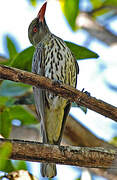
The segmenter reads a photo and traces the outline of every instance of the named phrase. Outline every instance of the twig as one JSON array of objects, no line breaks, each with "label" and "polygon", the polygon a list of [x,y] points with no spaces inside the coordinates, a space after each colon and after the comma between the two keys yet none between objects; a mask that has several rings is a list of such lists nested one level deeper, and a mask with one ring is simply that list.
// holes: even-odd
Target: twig
[{"label": "twig", "polygon": [[107,5],[103,5],[99,7],[94,9],[88,13],[91,15],[92,15],[96,12],[101,11],[99,10],[106,9],[113,10],[117,11],[117,6]]},{"label": "twig", "polygon": [[75,102],[79,105],[85,106],[86,107],[90,109],[103,115],[112,119],[117,122],[117,108],[101,100],[97,100],[96,98],[89,96],[87,94],[80,91],[70,86],[62,84],[60,85],[54,83],[49,79],[45,77],[41,76],[28,72],[19,69],[8,67],[9,66],[0,65],[0,78],[3,79],[11,80],[17,82],[23,82],[23,83],[32,85],[37,87],[40,88],[46,89],[58,95],[70,100],[70,101]]},{"label": "twig", "polygon": [[[72,165],[84,167],[88,167],[93,168],[93,167],[102,168],[109,168],[114,160],[116,156],[116,151],[112,149],[106,149],[98,147],[94,148],[83,147],[67,146],[60,146],[44,144],[38,142],[30,141],[16,140],[0,139],[0,145],[1,145],[5,142],[10,142],[12,145],[12,153],[10,159],[18,160],[22,160],[38,162],[50,162],[61,164]],[[112,166],[111,168],[116,168],[116,166]]]}]

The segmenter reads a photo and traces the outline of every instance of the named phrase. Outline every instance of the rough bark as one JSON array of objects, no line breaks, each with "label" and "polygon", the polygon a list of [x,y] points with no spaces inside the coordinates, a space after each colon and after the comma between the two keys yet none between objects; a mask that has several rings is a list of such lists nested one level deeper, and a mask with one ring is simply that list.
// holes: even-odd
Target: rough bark
[{"label": "rough bark", "polygon": [[38,162],[47,162],[51,163],[51,162],[59,164],[73,165],[76,166],[94,168],[109,168],[110,166],[113,168],[116,168],[116,166],[112,165],[116,157],[116,150],[112,149],[108,149],[99,147],[91,148],[86,147],[66,146],[60,146],[44,144],[38,142],[30,141],[16,140],[0,139],[0,145],[1,145],[5,142],[10,142],[12,145],[12,152],[10,158],[11,159],[18,160],[22,160]]}]

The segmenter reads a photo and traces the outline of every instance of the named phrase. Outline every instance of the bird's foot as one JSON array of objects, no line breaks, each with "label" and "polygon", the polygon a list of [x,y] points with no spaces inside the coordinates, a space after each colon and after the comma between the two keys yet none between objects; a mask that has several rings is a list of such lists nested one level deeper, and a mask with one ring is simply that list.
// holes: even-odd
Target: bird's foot
[{"label": "bird's foot", "polygon": [[82,92],[83,92],[88,96],[92,95],[89,93],[91,92],[85,91],[85,90],[83,87]]},{"label": "bird's foot", "polygon": [[62,86],[61,85],[63,82],[60,80],[53,80],[52,83],[52,85],[58,86]]},{"label": "bird's foot", "polygon": [[59,149],[61,152],[62,153],[65,155],[65,152],[67,148],[68,147],[62,146],[59,145],[59,147],[58,145]]}]

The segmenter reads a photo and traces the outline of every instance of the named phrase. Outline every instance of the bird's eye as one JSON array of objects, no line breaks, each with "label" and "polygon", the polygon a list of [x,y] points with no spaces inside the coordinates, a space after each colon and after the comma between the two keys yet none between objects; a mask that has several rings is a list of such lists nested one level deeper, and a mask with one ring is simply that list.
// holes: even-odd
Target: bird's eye
[{"label": "bird's eye", "polygon": [[37,28],[35,26],[33,29],[33,32],[37,32]]}]

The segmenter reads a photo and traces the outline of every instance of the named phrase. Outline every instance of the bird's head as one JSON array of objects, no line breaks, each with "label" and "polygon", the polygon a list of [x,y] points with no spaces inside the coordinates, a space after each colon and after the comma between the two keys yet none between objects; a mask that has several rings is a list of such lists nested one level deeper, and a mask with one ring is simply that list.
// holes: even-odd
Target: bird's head
[{"label": "bird's head", "polygon": [[29,26],[28,31],[28,36],[31,43],[35,46],[42,40],[43,40],[43,39],[47,34],[48,32],[49,34],[49,30],[45,20],[45,13],[47,2],[45,2],[41,8],[37,16],[31,23]]}]

